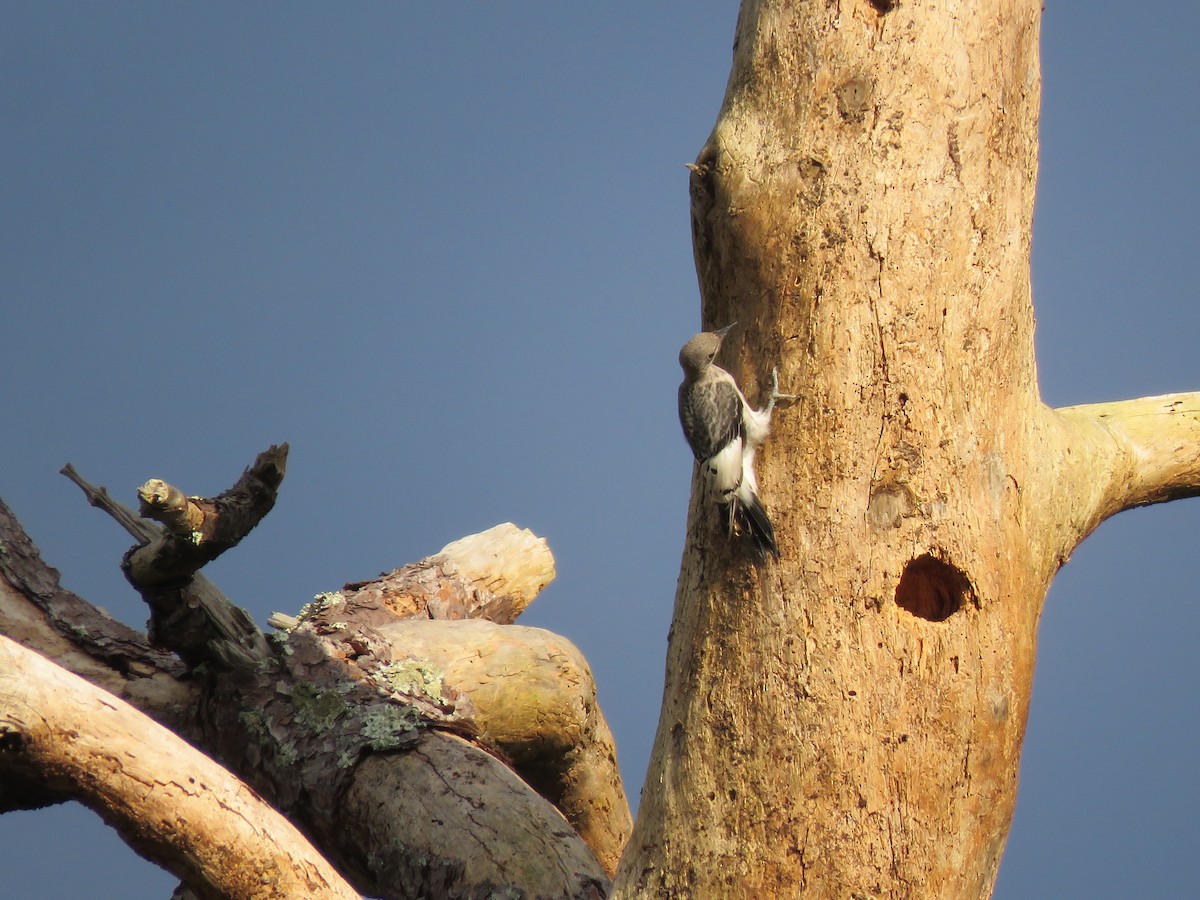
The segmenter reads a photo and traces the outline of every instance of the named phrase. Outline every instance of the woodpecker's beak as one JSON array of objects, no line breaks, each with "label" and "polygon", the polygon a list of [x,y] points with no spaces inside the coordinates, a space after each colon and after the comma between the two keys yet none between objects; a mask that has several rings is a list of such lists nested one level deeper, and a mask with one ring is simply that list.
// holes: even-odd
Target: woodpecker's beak
[{"label": "woodpecker's beak", "polygon": [[736,321],[731,323],[723,328],[714,332],[715,335],[723,339],[726,334],[738,323]]}]

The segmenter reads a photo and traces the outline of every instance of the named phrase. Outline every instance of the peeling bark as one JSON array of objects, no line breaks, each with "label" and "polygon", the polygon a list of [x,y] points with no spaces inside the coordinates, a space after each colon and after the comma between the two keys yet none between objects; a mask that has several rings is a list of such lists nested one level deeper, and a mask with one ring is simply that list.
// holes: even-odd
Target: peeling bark
[{"label": "peeling bark", "polygon": [[349,583],[340,591],[341,600],[364,622],[367,608],[378,607],[381,620],[400,618],[458,619],[479,618],[510,625],[556,574],[554,560],[545,541],[507,522],[481,533],[454,541],[432,556],[396,569],[369,581]]}]

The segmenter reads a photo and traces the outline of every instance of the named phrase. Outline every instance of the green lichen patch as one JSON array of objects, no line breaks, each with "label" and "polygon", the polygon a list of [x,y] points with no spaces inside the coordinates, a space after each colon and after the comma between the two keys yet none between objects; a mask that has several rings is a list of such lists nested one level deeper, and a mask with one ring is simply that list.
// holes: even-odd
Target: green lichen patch
[{"label": "green lichen patch", "polygon": [[384,687],[398,693],[416,697],[425,697],[444,707],[449,701],[443,696],[444,680],[442,670],[427,661],[411,659],[390,663],[379,668],[375,673],[376,680]]},{"label": "green lichen patch", "polygon": [[247,734],[261,741],[265,740],[268,736],[264,718],[261,712],[257,710],[243,710],[239,715],[239,721],[245,730]]},{"label": "green lichen patch", "polygon": [[396,749],[411,744],[415,738],[422,721],[421,716],[415,708],[407,706],[389,706],[376,707],[363,716],[361,733],[367,746],[372,750],[381,751]]},{"label": "green lichen patch", "polygon": [[279,765],[284,766],[290,766],[295,764],[299,758],[299,753],[294,744],[290,743],[285,743],[278,746],[276,753],[276,760]]},{"label": "green lichen patch", "polygon": [[312,732],[319,734],[326,732],[333,728],[348,709],[347,703],[341,692],[334,690],[319,690],[309,683],[301,682],[293,689],[291,698],[297,722]]}]

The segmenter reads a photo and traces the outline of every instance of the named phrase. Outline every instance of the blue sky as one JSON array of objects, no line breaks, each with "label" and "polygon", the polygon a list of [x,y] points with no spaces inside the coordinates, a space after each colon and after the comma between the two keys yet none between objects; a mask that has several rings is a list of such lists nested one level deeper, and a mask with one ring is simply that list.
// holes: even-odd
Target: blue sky
[{"label": "blue sky", "polygon": [[[258,618],[437,550],[448,541],[509,519],[548,538],[560,575],[522,620],[569,636],[591,660],[631,794],[637,796],[657,722],[666,635],[682,543],[691,463],[675,418],[676,351],[700,324],[689,232],[686,170],[712,127],[727,77],[736,3],[482,4],[38,3],[0,7],[0,356],[5,362],[0,492],[69,587],[133,625],[146,615],[116,567],[129,540],[56,472],[66,461],[128,502],[144,479],[161,476],[193,493],[219,492],[270,442],[291,442],[289,473],[277,508],[241,548],[209,567],[209,577]],[[1117,516],[1084,544],[1060,575],[1046,604],[1018,810],[995,896],[1004,900],[1192,896],[1200,876],[1196,737],[1200,567],[1192,549],[1200,508],[1188,501]],[[1048,4],[1043,27],[1044,99],[1034,269],[1041,389],[1053,406],[1197,388],[1197,165],[1200,5],[1176,0],[1155,6]],[[11,896],[167,897],[175,880],[129,852],[85,809],[66,807],[0,817],[0,860]],[[50,843],[57,862],[49,871],[37,861]]]}]

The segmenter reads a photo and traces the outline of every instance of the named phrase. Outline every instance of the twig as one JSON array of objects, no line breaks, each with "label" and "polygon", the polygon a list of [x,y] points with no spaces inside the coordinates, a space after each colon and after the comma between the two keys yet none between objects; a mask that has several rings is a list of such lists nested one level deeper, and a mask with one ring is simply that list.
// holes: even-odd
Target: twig
[{"label": "twig", "polygon": [[90,505],[100,509],[108,514],[142,545],[147,544],[159,537],[162,532],[158,526],[138,517],[132,510],[110,497],[104,487],[95,487],[78,474],[72,464],[68,463],[59,471],[82,489]]}]

